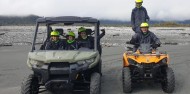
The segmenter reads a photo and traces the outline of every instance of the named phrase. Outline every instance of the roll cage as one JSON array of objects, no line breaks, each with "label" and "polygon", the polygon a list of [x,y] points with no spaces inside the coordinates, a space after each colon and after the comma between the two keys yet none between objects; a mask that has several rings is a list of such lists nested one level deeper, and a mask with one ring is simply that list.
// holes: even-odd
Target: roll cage
[{"label": "roll cage", "polygon": [[60,24],[61,23],[67,26],[68,25],[72,25],[76,23],[83,24],[90,24],[94,26],[94,49],[96,52],[99,44],[100,46],[100,41],[98,41],[98,37],[96,36],[99,36],[99,27],[100,23],[99,20],[98,20],[94,18],[88,17],[84,17],[68,16],[62,16],[60,17],[48,17],[38,18],[36,21],[36,26],[34,34],[34,36],[32,44],[32,48],[31,52],[33,52],[35,50],[36,36],[37,38],[38,29],[40,24],[44,24],[46,26],[47,30],[47,39],[48,37],[49,39],[51,30],[50,27],[51,29],[50,25],[56,24]]}]

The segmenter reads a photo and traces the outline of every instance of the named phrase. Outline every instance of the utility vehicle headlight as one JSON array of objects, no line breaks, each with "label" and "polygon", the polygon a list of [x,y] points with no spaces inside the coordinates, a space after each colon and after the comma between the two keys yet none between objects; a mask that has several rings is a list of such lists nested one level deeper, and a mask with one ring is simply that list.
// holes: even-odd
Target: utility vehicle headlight
[{"label": "utility vehicle headlight", "polygon": [[76,62],[80,65],[87,63],[83,60]]},{"label": "utility vehicle headlight", "polygon": [[93,63],[95,60],[95,58],[93,58],[85,60],[87,63]]},{"label": "utility vehicle headlight", "polygon": [[94,62],[95,60],[95,58],[90,58],[92,59],[83,60],[76,62],[80,65],[85,64],[85,63],[89,64]]},{"label": "utility vehicle headlight", "polygon": [[33,66],[38,67],[42,67],[44,64],[44,62],[35,60],[30,60],[30,64]]}]

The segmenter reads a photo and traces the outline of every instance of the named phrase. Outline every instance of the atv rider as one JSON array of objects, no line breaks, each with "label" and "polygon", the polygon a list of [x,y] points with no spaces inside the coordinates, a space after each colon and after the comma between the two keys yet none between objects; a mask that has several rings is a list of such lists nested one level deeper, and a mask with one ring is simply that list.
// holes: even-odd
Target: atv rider
[{"label": "atv rider", "polygon": [[140,24],[143,22],[147,22],[149,19],[150,21],[150,19],[146,10],[147,9],[142,6],[143,0],[135,0],[136,6],[132,11],[131,16],[131,20],[132,30],[136,33],[140,33]]},{"label": "atv rider", "polygon": [[132,38],[130,41],[131,42],[129,43],[134,45],[133,51],[135,52],[141,43],[142,44],[148,44],[146,43],[152,44],[152,48],[156,49],[158,47],[162,44],[161,43],[159,39],[157,37],[153,32],[149,31],[149,26],[147,22],[145,22],[140,25],[141,33],[136,33]]},{"label": "atv rider", "polygon": [[69,31],[67,35],[66,36],[66,42],[65,49],[68,50],[74,50],[78,49],[78,45],[75,39],[75,33],[73,31]]},{"label": "atv rider", "polygon": [[50,33],[50,37],[51,36],[49,41],[47,41],[45,48],[47,50],[60,50],[65,48],[65,46],[63,45],[65,45],[63,41],[59,38],[59,34],[60,35],[58,31],[53,31]]},{"label": "atv rider", "polygon": [[[87,35],[87,33],[86,28],[82,27],[81,26],[78,30],[78,35],[79,35],[77,40],[78,42],[79,48],[82,47],[84,47],[92,49],[94,48],[94,37],[90,36]],[[105,34],[105,30],[102,30],[102,32],[98,37],[98,42],[100,42],[100,40]],[[98,45],[98,50],[100,53],[101,55],[101,50],[102,52],[101,48],[101,47],[102,46]]]}]

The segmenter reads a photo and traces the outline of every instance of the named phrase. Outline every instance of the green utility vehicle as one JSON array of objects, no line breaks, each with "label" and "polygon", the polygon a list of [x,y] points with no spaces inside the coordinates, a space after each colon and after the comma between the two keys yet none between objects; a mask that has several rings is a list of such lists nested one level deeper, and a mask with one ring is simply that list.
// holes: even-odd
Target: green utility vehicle
[{"label": "green utility vehicle", "polygon": [[[101,76],[101,62],[102,64],[101,55],[101,51],[100,38],[98,38],[99,34],[99,24],[100,26],[99,20],[89,17],[82,17],[66,16],[61,17],[46,17],[37,19],[33,42],[32,45],[32,50],[29,52],[27,62],[28,67],[34,72],[29,75],[23,82],[21,88],[21,94],[37,94],[45,91],[49,91],[53,93],[60,94],[60,92],[69,91],[69,92],[84,91],[88,94],[100,94]],[[88,36],[94,37],[93,49],[85,48],[79,48],[76,50],[46,50],[45,47],[47,42],[50,38],[50,34],[52,30],[57,30],[60,34],[60,39],[65,40],[65,33],[70,31],[66,31],[72,29],[70,30],[76,31],[75,33],[77,36],[77,29],[81,26],[86,26],[88,29]]]}]

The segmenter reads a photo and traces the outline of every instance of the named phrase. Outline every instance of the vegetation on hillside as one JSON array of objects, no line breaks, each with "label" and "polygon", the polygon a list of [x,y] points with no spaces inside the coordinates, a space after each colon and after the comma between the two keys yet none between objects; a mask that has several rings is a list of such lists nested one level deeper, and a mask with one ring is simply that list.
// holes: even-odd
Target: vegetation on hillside
[{"label": "vegetation on hillside", "polygon": [[39,18],[39,16],[31,15],[27,16],[0,16],[0,26],[13,25],[34,25],[37,18]]},{"label": "vegetation on hillside", "polygon": [[158,23],[150,25],[153,27],[189,27],[190,25],[190,24],[182,24],[175,22],[161,22],[163,23]]}]

